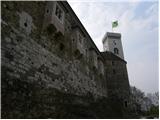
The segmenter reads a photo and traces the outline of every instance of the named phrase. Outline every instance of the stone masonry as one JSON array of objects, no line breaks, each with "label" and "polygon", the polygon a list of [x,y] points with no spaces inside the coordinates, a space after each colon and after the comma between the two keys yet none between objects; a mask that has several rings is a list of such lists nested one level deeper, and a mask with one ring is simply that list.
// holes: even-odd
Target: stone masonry
[{"label": "stone masonry", "polygon": [[[126,65],[126,62],[122,59],[109,52],[100,52],[83,26],[67,2],[56,1],[52,2],[36,1],[38,2],[5,1],[7,2],[2,1],[1,6],[2,10],[1,15],[1,69],[2,103],[2,117],[6,118],[6,116],[21,118],[25,118],[25,114],[24,116],[17,115],[20,110],[17,106],[21,104],[21,102],[17,105],[13,102],[19,100],[26,101],[18,97],[19,96],[23,97],[27,96],[27,100],[35,95],[34,91],[37,87],[32,87],[33,84],[40,86],[39,91],[43,89],[55,89],[66,94],[72,94],[78,96],[92,95],[94,100],[101,98],[108,98],[114,96],[119,97],[126,105],[128,101],[129,91],[129,84]],[[32,112],[27,118],[35,118]],[[12,109],[17,109],[13,113]],[[54,111],[55,108],[49,111]]]}]

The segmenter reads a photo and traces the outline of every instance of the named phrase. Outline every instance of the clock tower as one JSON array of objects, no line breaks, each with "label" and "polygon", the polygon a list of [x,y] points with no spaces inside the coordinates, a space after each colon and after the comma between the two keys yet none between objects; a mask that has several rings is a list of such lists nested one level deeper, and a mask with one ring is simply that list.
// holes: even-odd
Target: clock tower
[{"label": "clock tower", "polygon": [[122,59],[124,59],[123,50],[121,39],[121,34],[119,33],[115,33],[107,32],[104,37],[102,43],[103,41],[103,47],[104,51],[108,51],[111,52]]}]

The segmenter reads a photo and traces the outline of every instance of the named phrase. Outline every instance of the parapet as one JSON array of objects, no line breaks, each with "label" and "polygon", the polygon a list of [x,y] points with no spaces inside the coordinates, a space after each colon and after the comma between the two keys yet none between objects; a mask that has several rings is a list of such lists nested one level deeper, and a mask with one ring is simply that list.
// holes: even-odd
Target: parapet
[{"label": "parapet", "polygon": [[106,38],[107,37],[111,38],[120,39],[121,38],[121,34],[120,33],[108,32],[104,35],[104,36],[102,40],[103,44],[105,42]]}]

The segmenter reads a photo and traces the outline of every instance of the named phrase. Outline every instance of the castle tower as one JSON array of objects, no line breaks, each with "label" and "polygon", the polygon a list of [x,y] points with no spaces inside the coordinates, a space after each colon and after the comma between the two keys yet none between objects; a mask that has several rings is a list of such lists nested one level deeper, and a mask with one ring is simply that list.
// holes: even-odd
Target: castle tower
[{"label": "castle tower", "polygon": [[119,33],[115,33],[107,32],[104,37],[102,43],[103,41],[103,47],[104,51],[108,51],[111,52],[121,58],[124,59],[123,50],[122,44],[121,41],[121,34]]}]

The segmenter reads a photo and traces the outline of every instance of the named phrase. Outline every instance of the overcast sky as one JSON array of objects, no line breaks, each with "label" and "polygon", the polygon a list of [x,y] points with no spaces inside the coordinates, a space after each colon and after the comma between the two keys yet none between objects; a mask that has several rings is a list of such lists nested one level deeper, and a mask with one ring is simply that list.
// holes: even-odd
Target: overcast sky
[{"label": "overcast sky", "polygon": [[123,49],[126,62],[127,60],[127,65],[130,84],[133,86],[135,86],[145,92],[153,92],[158,91],[159,87],[158,76],[158,0],[153,0],[149,2],[142,0],[141,1],[137,0],[120,0],[121,2],[99,0],[99,2],[93,1],[75,1],[69,0],[69,3],[84,26],[89,33],[95,43],[100,51],[103,51],[102,38],[106,32],[112,32],[111,22],[118,19],[119,25],[115,30],[114,28],[114,32],[118,32],[122,34],[122,39]]}]

